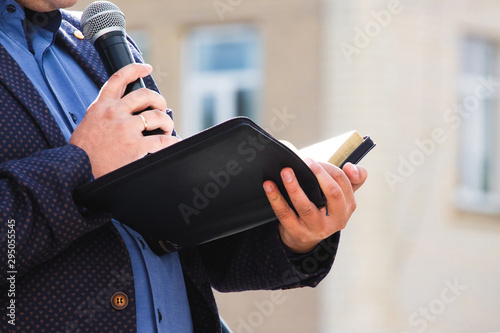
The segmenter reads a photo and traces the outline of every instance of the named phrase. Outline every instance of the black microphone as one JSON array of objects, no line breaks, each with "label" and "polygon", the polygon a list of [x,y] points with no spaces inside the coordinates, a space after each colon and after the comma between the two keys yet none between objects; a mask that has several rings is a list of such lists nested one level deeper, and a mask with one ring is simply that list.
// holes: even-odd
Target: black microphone
[{"label": "black microphone", "polygon": [[[81,25],[83,33],[86,39],[93,44],[99,55],[109,76],[113,75],[117,71],[125,66],[135,62],[127,41],[125,32],[126,26],[125,16],[115,4],[107,1],[96,1],[87,6],[82,15],[81,20]],[[144,81],[140,78],[128,85],[124,95],[141,88],[145,87]],[[165,133],[160,129],[146,132],[144,134],[161,134]]]}]

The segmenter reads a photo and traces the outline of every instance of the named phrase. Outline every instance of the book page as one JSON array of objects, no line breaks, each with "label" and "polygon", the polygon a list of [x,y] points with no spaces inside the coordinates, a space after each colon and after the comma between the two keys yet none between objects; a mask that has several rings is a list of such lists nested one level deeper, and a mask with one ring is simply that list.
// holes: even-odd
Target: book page
[{"label": "book page", "polygon": [[363,137],[356,131],[351,131],[344,134],[325,140],[299,150],[292,144],[287,141],[279,140],[303,159],[310,158],[317,161],[330,163],[339,166],[363,141]]}]

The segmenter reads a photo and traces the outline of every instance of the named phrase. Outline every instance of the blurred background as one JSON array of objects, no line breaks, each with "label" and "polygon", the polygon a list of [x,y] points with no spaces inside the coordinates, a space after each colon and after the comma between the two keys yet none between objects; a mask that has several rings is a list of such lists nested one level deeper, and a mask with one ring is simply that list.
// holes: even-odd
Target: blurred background
[{"label": "blurred background", "polygon": [[[243,115],[250,117],[276,137],[293,142],[298,148],[353,129],[372,137],[379,145],[361,162],[369,171],[369,180],[357,194],[358,208],[342,236],[341,244],[332,272],[318,288],[287,291],[216,294],[221,314],[236,333],[279,332],[343,333],[500,332],[500,149],[499,84],[500,2],[491,0],[115,0],[127,18],[127,30],[141,48],[146,61],[154,67],[153,75],[174,113],[178,133],[185,137],[234,116]],[[74,9],[82,10],[92,1],[82,0]]]}]

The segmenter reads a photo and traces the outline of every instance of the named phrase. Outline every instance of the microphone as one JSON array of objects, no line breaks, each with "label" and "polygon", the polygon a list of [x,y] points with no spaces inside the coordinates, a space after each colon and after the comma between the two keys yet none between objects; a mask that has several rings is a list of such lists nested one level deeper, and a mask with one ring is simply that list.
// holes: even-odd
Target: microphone
[{"label": "microphone", "polygon": [[[135,62],[127,41],[125,32],[126,26],[125,16],[115,4],[107,1],[96,1],[87,6],[82,15],[81,20],[81,25],[83,34],[88,41],[92,43],[99,55],[109,76],[113,75],[117,71],[125,66]],[[135,81],[127,85],[124,95],[141,88],[145,87],[144,81],[140,78]],[[142,132],[146,135],[157,134],[165,134],[160,128],[152,131]]]},{"label": "microphone", "polygon": [[[125,16],[115,4],[107,1],[96,1],[87,6],[82,15],[81,22],[83,33],[86,39],[93,44],[99,55],[109,76],[113,75],[117,71],[128,64],[135,63],[133,56],[127,42],[125,29],[126,25]],[[128,85],[125,94],[138,89],[145,87],[141,77],[138,80]]]}]

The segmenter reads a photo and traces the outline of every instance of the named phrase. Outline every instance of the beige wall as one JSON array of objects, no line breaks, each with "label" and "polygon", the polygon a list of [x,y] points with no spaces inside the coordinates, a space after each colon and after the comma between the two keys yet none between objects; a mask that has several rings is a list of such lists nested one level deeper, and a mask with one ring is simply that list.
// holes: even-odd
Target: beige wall
[{"label": "beige wall", "polygon": [[[500,4],[493,1],[400,1],[400,12],[392,16],[392,21],[348,62],[341,50],[342,42],[353,44],[354,27],[364,28],[373,18],[370,13],[388,8],[389,1],[347,1],[329,1],[327,17],[331,18],[327,32],[327,80],[324,87],[329,92],[325,108],[331,111],[328,124],[341,131],[355,125],[377,141],[379,147],[363,162],[370,170],[369,181],[358,195],[359,209],[345,232],[335,271],[321,287],[323,298],[322,332],[496,332],[500,330],[499,270],[500,246],[500,216],[464,212],[455,205],[454,198],[457,181],[457,149],[459,133],[443,120],[443,113],[458,103],[459,51],[461,38],[472,31],[498,41]],[[447,138],[411,173],[392,187],[386,179],[386,172],[398,173],[401,158],[407,159],[417,148],[415,141],[429,140],[436,129],[442,129]],[[447,284],[456,282],[466,290],[450,289]]]},{"label": "beige wall", "polygon": [[[500,2],[488,0],[400,0],[393,8],[390,0],[312,0],[222,1],[237,5],[221,19],[210,1],[131,1],[115,1],[126,15],[129,29],[142,29],[148,32],[154,45],[150,62],[155,68],[154,74],[169,104],[175,111],[178,127],[188,119],[183,118],[181,95],[182,75],[182,44],[191,27],[239,22],[253,23],[262,32],[265,52],[265,78],[261,125],[268,126],[273,109],[284,109],[298,116],[278,136],[301,146],[354,128],[373,137],[379,146],[363,161],[370,174],[368,182],[357,195],[359,207],[343,234],[340,251],[332,274],[316,289],[306,289],[278,294],[254,292],[217,296],[222,314],[236,332],[242,321],[263,320],[252,332],[340,332],[344,333],[389,332],[401,333],[428,332],[500,332],[500,216],[465,212],[456,206],[453,199],[457,183],[457,149],[459,133],[443,120],[444,111],[458,103],[457,84],[459,73],[459,42],[464,35],[472,32],[500,41]],[[391,186],[386,179],[387,172],[397,173],[401,158],[406,159],[417,149],[415,142],[430,139],[435,129],[442,129],[447,137],[405,180]],[[342,42],[353,44],[355,27],[363,28],[374,20],[371,12],[397,8],[389,23],[348,61],[341,50]],[[258,307],[268,303],[274,296],[278,301],[269,317]],[[450,288],[450,284],[465,286],[464,290]],[[427,319],[418,311],[430,311]],[[90,2],[80,2],[81,9]]]}]

